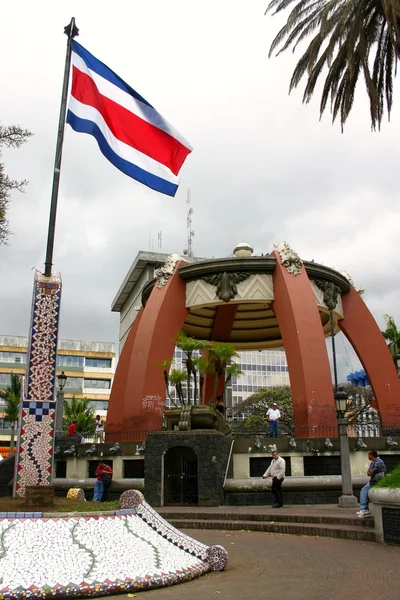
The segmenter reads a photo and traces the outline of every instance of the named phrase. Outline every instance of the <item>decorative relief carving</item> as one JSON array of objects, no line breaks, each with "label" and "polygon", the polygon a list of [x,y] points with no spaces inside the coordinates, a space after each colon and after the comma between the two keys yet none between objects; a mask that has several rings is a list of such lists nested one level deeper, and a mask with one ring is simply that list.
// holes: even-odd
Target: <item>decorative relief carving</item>
[{"label": "decorative relief carving", "polygon": [[212,285],[216,286],[216,294],[219,299],[225,302],[228,302],[236,296],[238,292],[237,288],[237,284],[247,279],[250,275],[250,273],[242,272],[234,272],[232,273],[224,272],[213,275],[204,277],[203,280]]},{"label": "decorative relief carving", "polygon": [[167,260],[163,266],[156,270],[155,274],[158,281],[157,286],[158,288],[162,288],[168,282],[169,278],[173,275],[176,264],[181,260],[182,260],[179,254],[172,254],[167,257]]},{"label": "decorative relief carving", "polygon": [[291,249],[287,242],[283,242],[273,247],[278,251],[281,259],[281,264],[285,267],[290,274],[299,275],[301,272],[301,267],[304,265],[300,257],[296,252]]},{"label": "decorative relief carving", "polygon": [[315,283],[320,290],[323,291],[323,299],[325,304],[329,310],[334,310],[337,304],[338,300],[340,296],[340,288],[332,282],[324,280],[314,280]]},{"label": "decorative relief carving", "polygon": [[351,276],[348,272],[344,271],[341,271],[341,273],[350,283],[354,288],[358,294],[362,295],[365,291],[365,288],[362,286],[356,286]]}]

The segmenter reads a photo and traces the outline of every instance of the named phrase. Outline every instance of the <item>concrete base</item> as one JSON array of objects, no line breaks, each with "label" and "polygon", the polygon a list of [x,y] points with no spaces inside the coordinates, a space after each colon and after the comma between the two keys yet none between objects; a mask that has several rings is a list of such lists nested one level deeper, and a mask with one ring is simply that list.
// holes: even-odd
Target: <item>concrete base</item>
[{"label": "concrete base", "polygon": [[339,497],[339,506],[344,507],[353,506],[357,506],[358,502],[357,498],[353,495],[343,495]]}]

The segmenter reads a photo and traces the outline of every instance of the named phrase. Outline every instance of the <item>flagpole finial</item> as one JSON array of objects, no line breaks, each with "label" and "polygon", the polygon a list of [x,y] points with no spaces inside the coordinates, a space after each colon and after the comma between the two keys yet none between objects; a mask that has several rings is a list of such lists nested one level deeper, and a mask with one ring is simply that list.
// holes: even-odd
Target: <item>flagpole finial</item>
[{"label": "flagpole finial", "polygon": [[70,23],[65,27],[64,28],[64,33],[71,39],[79,35],[79,30],[76,25],[75,23],[75,19],[76,18],[72,17]]}]

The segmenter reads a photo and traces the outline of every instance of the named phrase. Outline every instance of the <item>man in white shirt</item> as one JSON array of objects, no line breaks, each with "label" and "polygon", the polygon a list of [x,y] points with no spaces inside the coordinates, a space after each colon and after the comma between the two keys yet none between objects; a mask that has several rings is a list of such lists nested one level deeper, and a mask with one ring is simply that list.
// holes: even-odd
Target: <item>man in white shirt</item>
[{"label": "man in white shirt", "polygon": [[272,451],[272,460],[270,465],[266,471],[262,476],[263,480],[268,477],[272,477],[272,486],[271,490],[274,496],[275,500],[274,504],[271,506],[274,508],[279,508],[283,506],[283,495],[281,489],[282,484],[284,480],[285,475],[286,463],[284,459],[280,457],[277,451]]},{"label": "man in white shirt", "polygon": [[96,424],[95,431],[95,441],[102,443],[104,442],[104,423],[100,416],[96,414],[95,426]]},{"label": "man in white shirt", "polygon": [[267,417],[269,421],[269,437],[274,437],[279,438],[279,420],[281,415],[276,403],[274,402],[267,412]]}]

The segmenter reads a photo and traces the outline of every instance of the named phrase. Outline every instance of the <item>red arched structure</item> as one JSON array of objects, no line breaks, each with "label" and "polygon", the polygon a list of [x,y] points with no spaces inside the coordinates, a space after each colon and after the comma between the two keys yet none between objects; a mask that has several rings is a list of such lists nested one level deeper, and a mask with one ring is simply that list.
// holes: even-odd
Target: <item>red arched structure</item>
[{"label": "red arched structure", "polygon": [[[120,357],[110,398],[106,431],[106,441],[140,441],[145,431],[161,429],[165,392],[161,363],[174,353],[174,340],[181,330],[194,337],[229,342],[240,350],[284,347],[287,357],[293,400],[296,436],[323,436],[336,431],[336,417],[332,387],[332,380],[325,340],[330,330],[327,304],[329,293],[334,293],[336,305],[333,311],[335,330],[341,329],[353,345],[373,387],[383,428],[400,427],[400,385],[394,365],[378,327],[364,302],[343,274],[318,264],[304,262],[286,245],[266,257],[216,259],[190,264],[181,261],[170,273],[169,279],[146,285],[143,292],[145,306],[140,311],[129,333]],[[211,376],[206,380],[203,399],[212,396],[213,382]]]},{"label": "red arched structure", "polygon": [[[278,320],[289,368],[297,437],[307,437],[312,434],[312,427],[318,428],[317,436],[324,437],[333,434],[328,428],[335,428],[337,423],[329,361],[320,316],[306,270],[303,266],[300,273],[295,276],[287,271],[279,259],[279,255],[275,250],[276,266],[273,276],[275,298],[273,304],[273,308]],[[325,433],[321,426],[328,427]]]},{"label": "red arched structure", "polygon": [[344,312],[344,319],[339,322],[339,326],[354,348],[367,374],[374,392],[376,406],[380,414],[382,425],[386,428],[399,427],[400,423],[399,380],[396,368],[383,336],[376,322],[361,297],[352,286],[350,291],[342,297]]},{"label": "red arched structure", "polygon": [[169,357],[172,359],[175,347],[174,341],[184,322],[188,311],[185,306],[185,283],[179,276],[178,267],[163,287],[155,286],[137,324],[133,325],[123,348],[116,372],[107,417],[106,440],[139,441],[143,438],[143,431],[156,430],[161,428],[165,394],[165,385],[160,364]]}]

